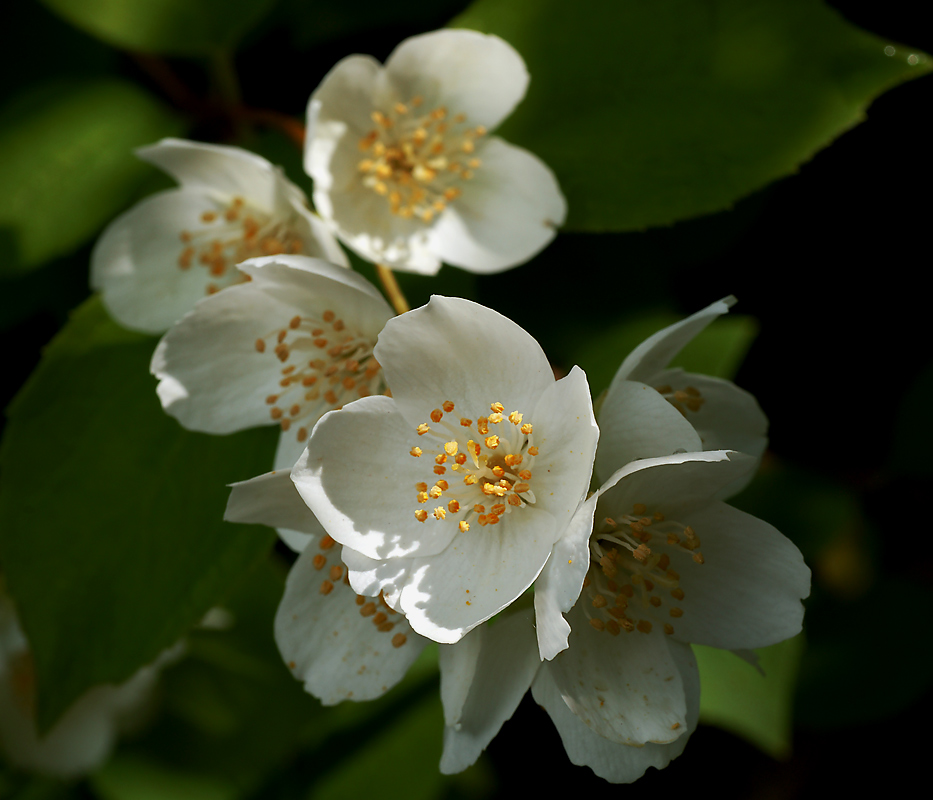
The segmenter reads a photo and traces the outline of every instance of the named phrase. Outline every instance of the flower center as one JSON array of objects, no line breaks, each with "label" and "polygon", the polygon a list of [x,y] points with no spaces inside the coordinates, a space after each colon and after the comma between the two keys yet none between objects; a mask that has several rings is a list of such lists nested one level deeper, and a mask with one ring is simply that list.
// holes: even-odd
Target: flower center
[{"label": "flower center", "polygon": [[392,212],[404,218],[416,217],[428,223],[461,193],[460,183],[471,179],[481,163],[473,154],[476,148],[476,141],[487,133],[484,126],[466,127],[466,114],[457,114],[449,118],[447,109],[442,106],[425,113],[418,111],[423,102],[422,97],[416,97],[407,103],[396,102],[387,113],[377,110],[370,115],[376,127],[360,140],[359,149],[368,155],[358,164],[364,186],[387,198]]},{"label": "flower center", "polygon": [[699,390],[694,387],[689,386],[682,390],[675,390],[669,385],[663,385],[655,389],[683,415],[687,416],[687,411],[695,412],[699,411],[705,401]]},{"label": "flower center", "polygon": [[[312,560],[313,567],[327,577],[322,580],[319,591],[324,596],[344,596],[345,591],[342,586],[350,587],[348,573],[338,557],[332,559],[333,563],[325,570],[328,563],[328,553],[336,543],[329,535],[325,535],[318,544],[319,551]],[[390,618],[396,617],[398,612],[388,606],[381,591],[376,601],[360,595],[355,595],[355,602],[362,618],[368,618],[380,633],[390,634],[398,624],[407,629],[407,624],[401,616],[394,620]],[[407,641],[406,633],[396,632],[391,638],[391,644],[396,648],[403,646]]]},{"label": "flower center", "polygon": [[304,242],[281,220],[273,220],[270,216],[249,207],[241,197],[234,197],[227,207],[219,211],[204,211],[199,218],[202,228],[181,231],[180,238],[184,246],[178,258],[178,267],[185,272],[195,266],[204,267],[210,277],[206,287],[206,294],[212,294],[232,284],[245,281],[249,278],[232,267],[250,258],[282,254],[297,254],[302,252]]},{"label": "flower center", "polygon": [[293,424],[297,426],[296,437],[299,442],[305,441],[313,424],[325,413],[361,397],[387,392],[380,364],[373,356],[374,341],[348,329],[344,321],[332,310],[326,310],[319,316],[295,316],[282,328],[255,340],[256,352],[273,354],[282,364],[277,373],[278,385],[275,392],[265,398],[270,407],[270,418],[280,424],[282,431],[288,431]]},{"label": "flower center", "polygon": [[584,607],[590,623],[594,629],[616,635],[623,631],[650,633],[654,624],[660,624],[667,635],[675,633],[670,620],[683,617],[683,610],[668,599],[680,603],[685,595],[679,584],[680,575],[670,567],[670,551],[688,552],[696,564],[704,564],[704,558],[699,551],[700,541],[693,529],[673,520],[668,520],[660,510],[649,515],[645,504],[634,504],[632,513],[618,519],[605,518],[597,524],[590,543],[591,565],[584,583],[584,590],[590,601],[590,607]]},{"label": "flower center", "polygon": [[429,516],[440,522],[449,517],[457,522],[460,531],[467,532],[474,521],[481,526],[498,524],[506,514],[536,502],[531,486],[533,461],[540,452],[533,442],[533,425],[523,421],[523,414],[516,410],[505,416],[503,404],[495,402],[490,405],[491,413],[473,420],[462,416],[456,426],[444,417],[454,411],[454,403],[448,400],[431,412],[431,421],[435,427],[424,422],[416,428],[424,446],[415,446],[409,452],[413,457],[433,459],[433,486],[423,481],[415,485],[417,502],[421,505],[446,499],[446,503],[436,505],[431,513],[423,507],[413,513],[418,521],[425,522]]}]

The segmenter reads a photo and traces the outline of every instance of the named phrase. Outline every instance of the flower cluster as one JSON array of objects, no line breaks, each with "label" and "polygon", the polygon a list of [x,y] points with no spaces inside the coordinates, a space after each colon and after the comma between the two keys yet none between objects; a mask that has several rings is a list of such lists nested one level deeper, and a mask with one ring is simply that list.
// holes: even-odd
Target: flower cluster
[{"label": "flower cluster", "polygon": [[723,502],[749,482],[766,447],[767,421],[754,398],[730,382],[668,367],[680,349],[735,301],[728,297],[649,338],[624,359],[595,417],[587,377],[577,366],[559,380],[535,338],[499,312],[462,298],[433,296],[426,306],[395,315],[378,290],[351,269],[337,241],[384,269],[434,274],[444,262],[477,272],[497,272],[524,262],[549,243],[567,210],[553,174],[538,158],[490,133],[522,100],[530,80],[520,55],[499,38],[465,30],[445,30],[408,39],[382,65],[366,56],[340,60],[310,97],[304,167],[314,181],[312,213],[302,192],[266,161],[234,148],[167,140],[139,152],[182,184],[140,204],[110,225],[94,251],[94,281],[117,320],[141,330],[165,331],[150,364],[164,410],[189,429],[220,434],[268,423],[281,431],[272,472],[233,485],[225,518],[271,525],[296,555],[275,622],[275,637],[287,666],[324,704],[376,698],[395,686],[429,641],[439,642],[445,724],[442,770],[454,773],[473,763],[529,689],[556,725],[571,760],[614,782],[628,782],[678,756],[698,721],[699,677],[691,643],[744,652],[792,637],[800,628],[810,575],[796,547],[773,527]]}]

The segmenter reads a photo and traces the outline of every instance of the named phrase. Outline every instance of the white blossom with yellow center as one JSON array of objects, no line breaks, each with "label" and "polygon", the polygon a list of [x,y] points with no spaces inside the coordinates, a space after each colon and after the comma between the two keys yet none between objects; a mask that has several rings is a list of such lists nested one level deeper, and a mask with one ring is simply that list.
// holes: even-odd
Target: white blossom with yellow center
[{"label": "white blossom with yellow center", "polygon": [[146,198],[111,223],[101,236],[92,254],[91,283],[100,292],[111,315],[125,327],[152,333],[161,333],[190,310],[198,299],[245,280],[235,265],[250,258],[284,254],[305,254],[348,266],[347,258],[323,221],[308,209],[304,193],[267,160],[240,148],[171,139],[137,150],[137,156],[167,172],[182,185]]},{"label": "white blossom with yellow center", "polygon": [[[681,753],[698,720],[699,680],[690,642],[736,651],[767,646],[799,633],[804,612],[800,600],[809,593],[809,573],[797,548],[772,526],[715,499],[756,466],[756,459],[733,452],[711,451],[639,460],[618,471],[580,507],[571,527],[590,535],[567,537],[574,546],[553,556],[563,558],[562,578],[567,597],[584,588],[568,614],[571,630],[567,646],[548,661],[537,662],[541,636],[520,613],[470,633],[456,648],[442,648],[440,659],[447,726],[442,769],[457,772],[472,763],[511,714],[530,684],[536,702],[548,710],[572,763],[590,766],[597,775],[614,782],[632,782],[650,766],[662,767]],[[537,586],[549,584],[545,574],[536,584],[537,625],[541,624]]]},{"label": "white blossom with yellow center", "polygon": [[[656,332],[632,351],[621,364],[601,405],[599,419],[602,438],[596,461],[596,475],[603,480],[633,459],[669,454],[678,451],[732,449],[760,459],[767,445],[768,421],[754,397],[730,381],[667,366],[682,348],[737,301],[729,296],[676,323]],[[738,492],[744,483],[726,489],[727,496]],[[655,392],[668,401],[662,405],[653,401]],[[642,421],[638,427],[629,423],[634,415]],[[752,469],[744,475],[748,481],[754,473]]]},{"label": "white blossom with yellow center", "polygon": [[551,240],[566,214],[566,204],[552,172],[538,157],[489,134],[523,98],[530,78],[519,54],[503,40],[473,31],[449,29],[408,38],[393,51],[384,67],[371,57],[356,55],[343,59],[331,70],[313,94],[309,104],[305,168],[314,180],[314,206],[334,227],[341,240],[366,259],[402,270],[434,274],[444,262],[477,272],[498,272],[528,260]]},{"label": "white blossom with yellow center", "polygon": [[597,435],[586,378],[578,368],[557,382],[543,353],[531,335],[496,312],[466,300],[434,296],[426,306],[388,321],[374,350],[393,396],[364,398],[322,418],[291,475],[299,491],[329,535],[346,546],[351,586],[362,595],[383,595],[391,606],[403,612],[416,632],[441,642],[453,642],[516,599],[531,585],[563,536],[589,485]]},{"label": "white blossom with yellow center", "polygon": [[400,681],[429,641],[413,631],[406,618],[386,603],[384,596],[366,597],[351,590],[347,568],[342,560],[347,551],[324,532],[296,490],[288,471],[278,471],[233,485],[225,516],[228,521],[264,524],[305,536],[304,547],[289,573],[275,621],[275,638],[286,665],[296,678],[302,679],[306,690],[328,706],[346,700],[362,701],[378,697]]},{"label": "white blossom with yellow center", "polygon": [[204,299],[163,337],[153,356],[151,370],[160,380],[157,391],[165,410],[188,429],[223,434],[264,424],[276,424],[281,430],[275,468],[290,468],[303,450],[313,426],[323,414],[360,398],[386,391],[381,368],[373,353],[376,337],[393,312],[377,290],[357,273],[325,261],[299,256],[274,256],[245,262],[238,267],[251,280]]}]

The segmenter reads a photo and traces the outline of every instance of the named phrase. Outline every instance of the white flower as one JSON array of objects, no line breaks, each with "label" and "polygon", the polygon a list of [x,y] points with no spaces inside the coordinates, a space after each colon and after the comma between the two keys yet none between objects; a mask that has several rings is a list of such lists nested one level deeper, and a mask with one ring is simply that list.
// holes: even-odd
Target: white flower
[{"label": "white flower", "polygon": [[528,615],[524,623],[518,614],[469,635],[455,648],[441,648],[442,688],[447,726],[442,769],[451,772],[465,768],[474,760],[514,710],[529,683],[536,701],[548,711],[574,764],[589,765],[596,774],[616,783],[636,780],[649,766],[662,767],[680,753],[697,720],[700,685],[689,642],[732,650],[762,647],[793,636],[800,630],[804,610],[799,600],[809,593],[809,573],[797,548],[770,525],[716,500],[722,490],[755,468],[755,459],[732,452],[714,451],[639,460],[618,471],[580,507],[577,518],[594,531],[571,567],[583,581],[584,589],[569,615],[572,629],[568,647],[551,660],[535,665],[538,649]]},{"label": "white flower", "polygon": [[339,554],[348,552],[322,531],[314,516],[302,500],[286,471],[270,473],[233,485],[225,516],[229,521],[265,524],[303,537],[301,554],[290,570],[284,594],[275,618],[275,638],[284,660],[294,675],[304,681],[305,689],[328,706],[349,699],[360,701],[379,697],[399,681],[429,641],[413,631],[405,618],[389,606],[381,596],[374,600],[357,594],[349,586],[347,571]]},{"label": "white flower", "polygon": [[355,272],[321,260],[300,256],[273,256],[246,261],[238,269],[251,280],[203,299],[164,336],[153,355],[151,370],[160,380],[157,391],[165,410],[188,429],[219,434],[265,424],[278,424],[282,430],[275,467],[291,467],[298,458],[315,423],[326,412],[358,398],[385,391],[381,369],[372,354],[377,335],[394,313],[376,289]]},{"label": "white flower", "polygon": [[442,261],[479,273],[497,272],[526,261],[549,243],[566,216],[566,204],[551,170],[534,155],[489,134],[524,97],[529,78],[522,57],[502,39],[473,31],[448,29],[409,38],[395,49],[383,67],[371,57],[356,55],[345,58],[331,70],[313,94],[309,104],[305,168],[314,180],[314,206],[333,225],[342,241],[366,259],[399,269],[428,274],[436,273]]},{"label": "white flower", "polygon": [[[668,368],[669,363],[691,339],[735,303],[735,297],[729,296],[650,336],[625,358],[614,378],[600,409],[599,418],[601,437],[595,468],[597,476],[604,479],[634,459],[685,451],[731,449],[759,458],[766,448],[768,422],[754,397],[730,381]],[[658,404],[653,392],[645,392],[646,385],[656,389],[669,403]],[[728,494],[735,494],[742,486],[728,487]],[[752,469],[744,476],[750,481]],[[638,425],[631,423],[637,417]]]},{"label": "white flower", "polygon": [[507,606],[530,586],[563,536],[589,485],[598,434],[585,375],[577,368],[557,382],[542,350],[529,334],[496,312],[466,300],[434,296],[426,306],[388,321],[374,350],[393,396],[364,398],[322,418],[313,431],[306,451],[291,473],[299,492],[330,535],[349,549],[344,554],[354,590],[371,597],[383,592],[388,604],[405,614],[415,631],[440,642],[455,642],[473,627]]},{"label": "white flower", "polygon": [[150,704],[160,670],[180,654],[179,648],[168,649],[153,664],[143,667],[121,685],[99,685],[85,693],[71,706],[46,735],[40,738],[35,721],[35,675],[31,652],[0,578],[0,749],[11,764],[23,769],[62,778],[72,778],[89,772],[104,762],[112,750],[120,733],[134,726]]},{"label": "white flower", "polygon": [[178,188],[161,192],[145,199],[111,223],[98,241],[92,254],[91,281],[93,288],[102,292],[104,302],[113,317],[125,327],[159,334],[190,310],[197,300],[243,279],[233,265],[252,257],[296,253],[323,258],[347,266],[346,256],[321,220],[307,209],[305,195],[276,167],[260,157],[242,149],[167,138],[137,151],[138,156],[167,172],[182,185]]}]

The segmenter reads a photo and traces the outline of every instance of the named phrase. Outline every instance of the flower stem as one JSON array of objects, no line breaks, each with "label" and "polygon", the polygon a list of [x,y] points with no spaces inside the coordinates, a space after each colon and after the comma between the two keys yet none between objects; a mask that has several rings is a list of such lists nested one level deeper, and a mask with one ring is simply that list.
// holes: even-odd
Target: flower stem
[{"label": "flower stem", "polygon": [[398,314],[403,314],[410,310],[408,302],[401,290],[393,272],[385,265],[377,263],[376,268],[378,276],[389,299]]}]

